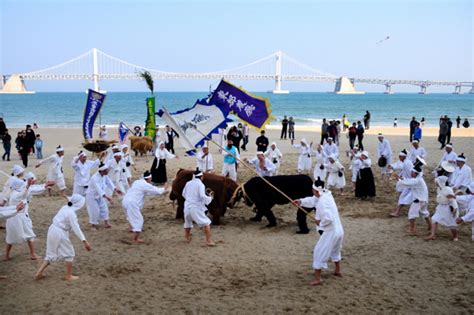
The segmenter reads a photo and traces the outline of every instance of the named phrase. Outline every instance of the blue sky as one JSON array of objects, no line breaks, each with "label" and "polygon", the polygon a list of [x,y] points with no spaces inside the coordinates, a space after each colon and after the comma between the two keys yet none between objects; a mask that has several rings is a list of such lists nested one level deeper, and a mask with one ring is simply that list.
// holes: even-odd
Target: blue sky
[{"label": "blue sky", "polygon": [[[0,40],[0,73],[7,74],[37,70],[63,62],[95,47],[118,58],[154,69],[181,72],[198,72],[215,71],[243,65],[279,50],[307,65],[333,74],[363,77],[445,80],[473,80],[473,0],[433,1],[255,1],[105,1],[83,1],[0,0],[1,35]],[[90,82],[31,81],[26,83],[30,89],[40,91],[81,91],[91,86]],[[216,82],[202,81],[170,81],[157,82],[158,91],[203,91]],[[136,81],[104,81],[100,87],[110,91],[145,91],[144,83]],[[333,89],[333,85],[323,83],[283,82],[284,88],[294,91],[327,91]],[[250,90],[265,91],[273,88],[273,82],[237,82]],[[361,85],[360,89],[368,91],[383,91],[384,87]],[[418,88],[397,86],[396,91],[418,92]],[[432,91],[451,92],[452,89],[437,88]],[[391,38],[380,44],[375,43],[387,36]]]}]

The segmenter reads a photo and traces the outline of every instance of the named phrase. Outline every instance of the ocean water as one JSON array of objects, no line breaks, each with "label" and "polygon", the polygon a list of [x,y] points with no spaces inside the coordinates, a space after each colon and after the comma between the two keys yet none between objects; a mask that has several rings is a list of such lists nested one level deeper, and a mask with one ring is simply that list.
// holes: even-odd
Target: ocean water
[{"label": "ocean water", "polygon": [[[333,119],[340,119],[344,113],[351,122],[362,119],[366,109],[370,111],[372,117],[371,121],[372,125],[385,126],[393,124],[393,118],[398,118],[399,126],[407,126],[412,115],[419,119],[424,116],[428,126],[437,126],[438,120],[441,115],[447,115],[453,119],[459,115],[463,119],[474,120],[474,94],[455,95],[451,94],[394,94],[390,95],[371,93],[363,95],[339,95],[328,93],[295,93],[284,95],[276,95],[268,93],[255,93],[258,95],[269,98],[273,115],[276,119],[270,124],[279,124],[284,115],[293,116],[297,125],[309,125],[320,126],[322,118]],[[86,93],[42,93],[19,95],[0,94],[0,116],[3,117],[9,127],[22,127],[26,124],[31,124],[35,122],[42,127],[81,127],[86,99]],[[146,118],[146,110],[145,99],[150,94],[139,92],[108,92],[100,117],[100,123],[110,126],[118,125],[119,121],[124,121],[128,126],[143,125]],[[156,111],[164,105],[170,112],[192,106],[196,100],[207,96],[207,92],[160,92],[156,95]],[[157,124],[164,123],[157,117]]]}]

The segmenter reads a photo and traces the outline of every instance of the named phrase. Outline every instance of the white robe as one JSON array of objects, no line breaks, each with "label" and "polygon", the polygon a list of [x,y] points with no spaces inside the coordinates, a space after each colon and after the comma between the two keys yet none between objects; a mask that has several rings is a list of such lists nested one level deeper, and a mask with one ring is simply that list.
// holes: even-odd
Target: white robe
[{"label": "white robe", "polygon": [[276,167],[273,172],[271,176],[277,175],[280,167],[282,156],[282,154],[278,148],[276,148],[273,150],[270,146],[270,149],[269,147],[265,153],[264,153],[266,158],[270,159],[275,166]]},{"label": "white robe", "polygon": [[324,143],[323,146],[322,150],[324,159],[325,159],[325,162],[327,162],[329,157],[333,156],[337,158],[339,157],[339,153],[337,145],[333,142],[330,146],[329,143]]},{"label": "white robe", "polygon": [[351,180],[354,184],[357,180],[357,179],[359,172],[361,168],[362,162],[360,159],[353,156],[351,161],[351,165],[350,168],[352,172],[352,175]]},{"label": "white robe", "polygon": [[[340,189],[344,188],[346,184],[345,178],[344,169],[343,165],[338,161],[336,161],[333,163],[329,162],[325,164],[325,168],[326,168],[328,174],[326,186],[328,188],[334,187]],[[342,172],[342,176],[339,176],[339,172]]]},{"label": "white robe", "polygon": [[87,160],[83,163],[76,157],[72,159],[71,166],[75,173],[74,177],[73,194],[79,194],[85,197],[87,189],[88,184],[90,179],[90,173],[91,169],[99,166],[101,160],[97,159],[95,161]]},{"label": "white robe", "polygon": [[[456,200],[447,198],[448,195],[454,195],[454,192],[452,188],[447,186],[441,188],[437,187],[437,202],[438,204],[432,217],[432,223],[437,223],[442,225],[451,229],[457,229],[456,219],[459,215],[458,206]],[[451,207],[456,210],[453,212],[451,211]]]},{"label": "white robe", "polygon": [[418,218],[420,215],[424,218],[428,218],[430,214],[428,210],[428,189],[423,177],[420,173],[417,177],[413,178],[399,179],[397,185],[403,190],[408,189],[410,198],[409,203],[402,203],[405,204],[411,204],[408,212],[408,219],[410,220]]},{"label": "white robe", "polygon": [[213,157],[211,153],[208,153],[205,157],[204,154],[201,150],[197,155],[196,158],[197,165],[196,165],[202,172],[206,172],[211,171],[214,169],[213,161]]},{"label": "white robe", "polygon": [[[390,164],[394,172],[395,172],[401,177],[405,179],[411,179],[411,172],[413,168],[413,165],[407,157],[403,162],[399,160],[397,162]],[[405,188],[401,186],[401,181],[397,181],[396,189],[400,194],[398,204],[401,205],[407,205],[411,203],[412,199],[411,194],[411,190],[405,186]]]},{"label": "white robe", "polygon": [[323,231],[323,233],[316,244],[314,249],[313,258],[313,269],[327,269],[327,262],[330,258],[334,262],[338,262],[342,259],[341,254],[342,244],[344,236],[344,231],[340,219],[337,206],[331,192],[326,191],[321,193],[321,195],[316,205],[316,214],[315,216],[316,220],[320,220],[319,229]]},{"label": "white robe", "polygon": [[260,176],[272,176],[276,168],[275,164],[269,159],[265,158],[264,162],[264,166],[266,170],[261,168],[260,162],[257,157],[252,159],[248,162],[255,167],[256,171]]},{"label": "white robe", "polygon": [[107,189],[113,191],[115,188],[115,186],[107,175],[103,176],[98,172],[92,176],[89,182],[89,187],[86,194],[86,201],[87,209],[89,217],[89,223],[94,225],[98,224],[100,219],[103,220],[109,220],[109,211],[107,203],[104,197],[106,194]]},{"label": "white robe", "polygon": [[311,154],[311,150],[309,146],[303,146],[300,144],[295,144],[292,146],[298,149],[299,149],[299,154],[298,162],[297,166],[298,172],[309,172],[311,169],[312,163]]},{"label": "white robe", "polygon": [[61,208],[55,216],[48,230],[47,239],[47,244],[45,261],[52,262],[63,260],[68,262],[72,262],[75,256],[75,251],[69,236],[71,229],[81,242],[85,240],[85,237],[80,227],[76,213],[77,209],[66,205]]},{"label": "white robe", "polygon": [[377,156],[379,159],[382,155],[383,156],[387,159],[387,164],[386,166],[381,168],[382,175],[388,173],[387,166],[391,164],[392,158],[392,153],[390,144],[388,140],[384,138],[382,142],[378,142],[377,152]]},{"label": "white robe", "polygon": [[[318,152],[317,150],[313,150],[313,152],[316,158],[316,163],[314,168],[313,175],[314,179],[317,180],[319,176],[321,181],[327,182],[326,181],[327,174],[327,170],[324,165],[325,159],[324,161],[324,156],[323,152]],[[322,165],[322,170],[321,168]]]},{"label": "white robe", "polygon": [[201,227],[209,225],[211,222],[209,218],[205,214],[206,209],[207,211],[206,205],[210,204],[213,198],[206,195],[205,191],[205,187],[200,179],[193,179],[187,182],[183,190],[182,195],[185,199],[184,210],[184,228],[193,228],[193,221],[197,223]]},{"label": "white robe", "polygon": [[131,226],[133,232],[141,232],[143,227],[144,220],[141,211],[144,206],[144,201],[146,196],[154,196],[163,194],[166,190],[163,188],[159,188],[152,185],[143,179],[140,179],[135,181],[125,195],[122,201],[122,205],[126,213],[127,219]]},{"label": "white robe", "polygon": [[[115,187],[123,193],[126,193],[126,187],[128,187],[127,177],[126,176],[125,165],[121,159],[118,163],[115,159],[110,160],[107,165],[108,165],[109,169],[108,175]],[[107,191],[108,195],[112,195],[113,193],[113,189]]]},{"label": "white robe", "polygon": [[[132,156],[128,151],[123,157],[122,159],[124,164],[125,172],[125,176],[127,179],[132,177],[132,174],[131,169],[134,164],[135,166]],[[130,165],[128,167],[127,165],[127,161]],[[128,184],[127,185],[128,187]]]},{"label": "white robe", "polygon": [[16,206],[8,206],[4,207],[0,207],[0,219],[7,219],[12,217],[16,215],[17,213]]},{"label": "white robe", "polygon": [[29,214],[29,203],[31,202],[33,195],[37,195],[42,193],[46,190],[45,185],[32,185],[26,190],[26,183],[23,187],[17,190],[11,190],[8,206],[16,206],[22,201],[26,206],[15,216],[6,220],[6,243],[12,245],[25,243],[23,242],[34,240],[36,236],[33,230],[33,226]]},{"label": "white robe", "polygon": [[465,214],[460,218],[465,222],[471,222],[472,224],[472,241],[474,241],[474,195],[470,195],[457,196],[456,198],[459,204],[464,204],[466,205],[466,209]]},{"label": "white robe", "polygon": [[457,158],[457,154],[453,151],[452,151],[449,153],[445,151],[442,157],[439,162],[437,167],[440,167],[442,163],[442,162],[447,161],[455,165],[455,162]]},{"label": "white robe", "polygon": [[419,146],[417,149],[414,147],[411,148],[408,154],[407,159],[411,161],[414,165],[416,161],[416,159],[417,155],[418,156],[424,159],[426,159],[427,155],[426,150],[422,147]]},{"label": "white robe", "polygon": [[470,184],[472,180],[472,171],[470,167],[466,164],[464,164],[462,168],[456,167],[451,179],[452,187],[456,189],[465,190]]},{"label": "white robe", "polygon": [[66,188],[62,166],[64,156],[59,156],[58,154],[54,154],[39,162],[40,165],[47,163],[48,165],[47,181],[54,181],[56,185],[60,190],[64,190]]}]

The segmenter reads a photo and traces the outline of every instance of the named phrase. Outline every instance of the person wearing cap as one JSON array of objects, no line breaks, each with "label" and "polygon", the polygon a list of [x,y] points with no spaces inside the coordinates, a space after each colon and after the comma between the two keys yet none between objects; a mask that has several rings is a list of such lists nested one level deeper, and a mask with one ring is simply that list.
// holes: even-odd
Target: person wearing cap
[{"label": "person wearing cap", "polygon": [[213,165],[213,157],[211,153],[210,154],[209,149],[207,145],[203,145],[201,149],[197,154],[196,156],[197,168],[199,168],[202,172],[206,173],[208,172],[212,172],[214,168]]},{"label": "person wearing cap", "polygon": [[144,206],[145,196],[155,196],[160,195],[166,192],[168,187],[160,188],[153,186],[151,182],[152,177],[150,172],[146,171],[143,175],[144,178],[134,181],[130,189],[126,193],[122,201],[122,206],[125,211],[126,216],[133,233],[132,242],[137,244],[145,242],[140,237],[144,222],[143,216],[141,212]]},{"label": "person wearing cap", "polygon": [[276,144],[276,142],[272,142],[270,146],[266,152],[265,153],[265,157],[269,159],[275,166],[275,168],[270,176],[278,175],[278,171],[281,163],[281,160],[283,156],[281,152],[278,148]]},{"label": "person wearing cap", "polygon": [[106,126],[104,125],[100,128],[99,135],[99,139],[105,141],[109,140],[108,139],[108,134],[106,128]]},{"label": "person wearing cap", "polygon": [[185,236],[187,243],[191,242],[191,230],[193,227],[193,220],[200,227],[202,227],[204,231],[206,239],[206,244],[209,246],[215,246],[215,243],[211,239],[211,230],[210,228],[211,220],[206,216],[205,211],[207,211],[206,205],[209,205],[213,199],[213,193],[207,196],[205,186],[202,181],[203,172],[198,169],[193,173],[193,179],[187,182],[183,190],[182,195],[185,199],[184,208],[184,224]]},{"label": "person wearing cap", "polygon": [[92,168],[97,168],[100,163],[99,159],[92,161],[87,159],[87,153],[83,151],[80,151],[77,156],[74,157],[71,162],[71,167],[73,168],[75,175],[74,174],[73,194],[78,194],[85,197],[88,185],[90,178],[90,172]]},{"label": "person wearing cap", "polygon": [[330,258],[335,264],[334,276],[342,276],[340,265],[341,258],[341,252],[344,235],[344,230],[340,218],[337,206],[332,193],[321,186],[313,185],[313,192],[314,196],[293,201],[295,204],[303,207],[316,209],[315,220],[318,230],[321,235],[314,248],[313,255],[313,260],[314,278],[309,284],[313,286],[322,284],[321,275],[322,269],[327,269],[327,262]]},{"label": "person wearing cap", "polygon": [[372,163],[368,151],[362,151],[359,155],[359,171],[356,177],[355,190],[355,196],[363,200],[367,200],[371,198],[376,196],[375,180],[371,168]]},{"label": "person wearing cap", "polygon": [[328,158],[331,156],[335,156],[337,159],[339,156],[339,151],[336,144],[335,144],[333,139],[332,137],[328,137],[327,140],[327,142],[323,144],[323,155],[326,163],[328,162]]},{"label": "person wearing cap", "polygon": [[437,204],[434,215],[431,218],[432,223],[430,235],[425,238],[427,240],[436,240],[436,235],[437,229],[439,224],[446,227],[450,229],[452,234],[452,240],[457,242],[458,238],[458,229],[456,221],[459,215],[459,211],[458,204],[454,196],[454,192],[451,187],[447,186],[448,178],[445,176],[440,176],[435,179],[435,181],[437,188],[437,199],[436,197]]},{"label": "person wearing cap", "polygon": [[411,178],[402,178],[396,175],[398,181],[397,183],[397,187],[401,187],[403,189],[409,189],[411,198],[410,207],[408,212],[409,228],[409,235],[415,236],[417,232],[416,231],[416,219],[421,215],[425,220],[428,226],[429,231],[431,228],[431,223],[430,214],[428,210],[428,189],[426,184],[421,173],[421,169],[419,167],[411,169]]},{"label": "person wearing cap", "polygon": [[464,215],[456,219],[456,223],[459,225],[465,222],[472,222],[472,241],[474,241],[474,181],[471,181],[467,191],[467,195],[457,195],[455,196],[461,210],[462,207]]},{"label": "person wearing cap", "polygon": [[123,144],[120,148],[123,156],[122,159],[125,166],[125,170],[126,186],[125,188],[128,189],[128,187],[132,184],[131,180],[132,176],[131,167],[135,168],[135,164],[129,150],[129,148],[127,144]]},{"label": "person wearing cap", "polygon": [[340,190],[341,195],[343,195],[343,191],[346,184],[344,172],[344,167],[338,160],[336,155],[328,156],[328,162],[324,164],[328,174],[327,179],[327,188],[329,189],[333,187]]},{"label": "person wearing cap", "polygon": [[159,141],[157,147],[155,151],[155,156],[150,172],[152,175],[152,181],[154,184],[161,185],[167,183],[167,179],[166,162],[167,159],[173,159],[178,157],[170,152],[165,148],[165,144],[163,141]]},{"label": "person wearing cap", "polygon": [[8,202],[10,196],[11,188],[12,181],[16,178],[22,179],[24,174],[24,168],[19,165],[14,165],[12,168],[11,172],[11,176],[9,178],[5,183],[3,187],[1,195],[0,206],[3,205]]},{"label": "person wearing cap", "polygon": [[[120,191],[123,194],[125,194],[128,184],[126,176],[125,164],[122,159],[123,155],[120,151],[113,154],[113,158],[107,162],[108,170],[108,176],[112,182],[116,190]],[[112,196],[114,189],[108,190],[108,195]]]},{"label": "person wearing cap", "polygon": [[441,158],[439,162],[437,168],[441,167],[442,162],[446,161],[450,163],[454,166],[456,165],[456,160],[458,155],[454,152],[453,147],[454,146],[450,143],[445,146],[445,152]]},{"label": "person wearing cap", "polygon": [[236,182],[237,178],[237,170],[239,155],[237,148],[233,145],[233,141],[231,139],[227,139],[227,146],[225,146],[223,151],[222,152],[223,156],[224,154],[223,165],[221,175],[225,177],[227,176]]},{"label": "person wearing cap", "polygon": [[[65,191],[66,189],[65,181],[62,166],[64,155],[64,149],[60,145],[55,149],[56,153],[41,161],[36,165],[36,169],[37,168],[44,164],[48,164],[48,172],[46,177],[47,181],[54,181],[56,185],[60,191],[63,197],[66,197]],[[51,197],[51,188],[48,188],[48,193]]]},{"label": "person wearing cap", "polygon": [[71,281],[79,279],[79,277],[73,275],[73,263],[75,256],[75,251],[69,235],[71,230],[79,239],[83,244],[85,249],[89,251],[92,249],[90,244],[86,239],[80,227],[76,212],[84,206],[85,202],[84,197],[78,194],[74,194],[68,199],[68,203],[62,207],[54,217],[48,231],[46,244],[46,255],[42,264],[39,268],[35,275],[35,279],[39,280],[45,277],[43,273],[50,264],[57,261],[65,261],[66,267],[66,280]]},{"label": "person wearing cap", "polygon": [[44,192],[48,187],[52,186],[55,182],[49,182],[40,185],[36,183],[36,176],[30,172],[24,175],[26,182],[18,178],[14,178],[11,183],[11,191],[8,202],[8,206],[16,206],[21,203],[25,204],[23,210],[14,217],[7,219],[6,224],[6,241],[5,260],[9,260],[13,245],[23,244],[23,243],[27,242],[30,252],[30,256],[33,261],[40,257],[35,253],[34,242],[36,236],[33,230],[32,222],[29,213],[29,206],[34,195],[38,195]]},{"label": "person wearing cap", "polygon": [[86,200],[87,211],[89,216],[89,221],[92,230],[96,230],[100,220],[103,220],[106,228],[110,228],[109,219],[109,211],[107,201],[112,202],[111,196],[107,195],[107,191],[116,191],[119,195],[121,193],[114,185],[108,176],[108,164],[102,164],[99,167],[97,172],[90,178],[85,200]]},{"label": "person wearing cap", "polygon": [[472,171],[470,167],[466,163],[467,158],[461,153],[456,159],[456,164],[457,166],[452,176],[452,186],[455,191],[460,191],[465,192],[472,180]]},{"label": "person wearing cap", "polygon": [[414,164],[415,164],[417,160],[417,156],[422,158],[425,159],[426,159],[427,155],[426,150],[422,147],[419,145],[419,141],[417,140],[413,140],[412,143],[412,147],[409,152],[407,158]]},{"label": "person wearing cap", "polygon": [[[404,148],[399,154],[399,160],[396,162],[389,165],[388,168],[389,170],[394,172],[394,174],[397,178],[408,179],[412,178],[411,174],[414,166],[411,162],[407,157],[407,153]],[[410,205],[412,201],[411,189],[402,186],[400,181],[398,181],[396,186],[396,190],[400,193],[397,206],[395,210],[389,215],[393,217],[398,217],[401,211],[401,207],[405,205]]]},{"label": "person wearing cap", "polygon": [[305,138],[301,139],[300,144],[294,144],[293,147],[299,150],[299,155],[297,167],[297,170],[299,174],[304,173],[306,174],[310,172],[312,165],[312,161],[311,157],[312,149],[311,150],[312,143],[308,145],[308,144]]},{"label": "person wearing cap", "polygon": [[327,171],[324,165],[325,161],[323,152],[322,147],[319,143],[316,148],[316,150],[312,150],[313,153],[316,159],[316,162],[313,173],[314,180],[318,180],[325,182],[326,180],[327,175]]},{"label": "person wearing cap", "polygon": [[258,152],[256,153],[256,157],[250,160],[246,159],[244,160],[248,163],[254,166],[258,175],[261,176],[272,176],[276,169],[275,165],[270,159],[266,158],[264,152]]},{"label": "person wearing cap", "polygon": [[377,155],[378,159],[382,158],[386,158],[386,162],[385,166],[381,167],[380,166],[382,177],[386,174],[389,178],[390,175],[388,167],[392,162],[392,152],[390,144],[390,143],[387,138],[386,140],[383,134],[379,133],[378,136],[378,140]]}]

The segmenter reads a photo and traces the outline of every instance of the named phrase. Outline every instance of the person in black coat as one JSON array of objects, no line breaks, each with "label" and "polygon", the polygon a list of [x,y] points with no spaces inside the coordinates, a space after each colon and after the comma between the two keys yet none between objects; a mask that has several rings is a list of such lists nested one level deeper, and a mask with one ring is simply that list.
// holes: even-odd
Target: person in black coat
[{"label": "person in black coat", "polygon": [[25,135],[27,152],[28,152],[27,154],[31,153],[35,153],[34,145],[35,143],[36,137],[35,133],[31,127],[31,125],[26,125]]},{"label": "person in black coat", "polygon": [[167,124],[166,129],[165,147],[170,153],[175,154],[174,145],[174,137],[179,137],[179,136],[174,129],[170,128]]},{"label": "person in black coat", "polygon": [[3,136],[3,147],[5,152],[4,153],[2,156],[2,158],[4,161],[6,157],[7,161],[10,161],[11,142],[11,136],[8,132],[8,129],[5,129],[5,132]]},{"label": "person in black coat", "polygon": [[2,139],[5,134],[6,130],[7,130],[6,125],[3,119],[3,118],[0,117],[0,139]]},{"label": "person in black coat", "polygon": [[15,142],[16,142],[16,146],[18,150],[18,152],[22,160],[23,164],[25,168],[28,166],[28,160],[29,148],[27,142],[26,135],[26,131],[21,131],[18,136]]},{"label": "person in black coat", "polygon": [[265,135],[265,131],[263,129],[261,132],[261,136],[260,136],[256,139],[257,151],[264,152],[266,152],[269,144],[269,140],[268,139]]},{"label": "person in black coat", "polygon": [[416,117],[412,117],[412,120],[411,120],[409,125],[410,129],[410,136],[409,134],[410,141],[409,139],[410,143],[411,143],[413,139],[414,131],[416,127],[419,123],[417,122]]},{"label": "person in black coat", "polygon": [[237,148],[239,153],[240,153],[240,143],[244,137],[242,131],[235,126],[231,127],[227,135],[227,139],[233,140],[232,141],[233,145]]}]

